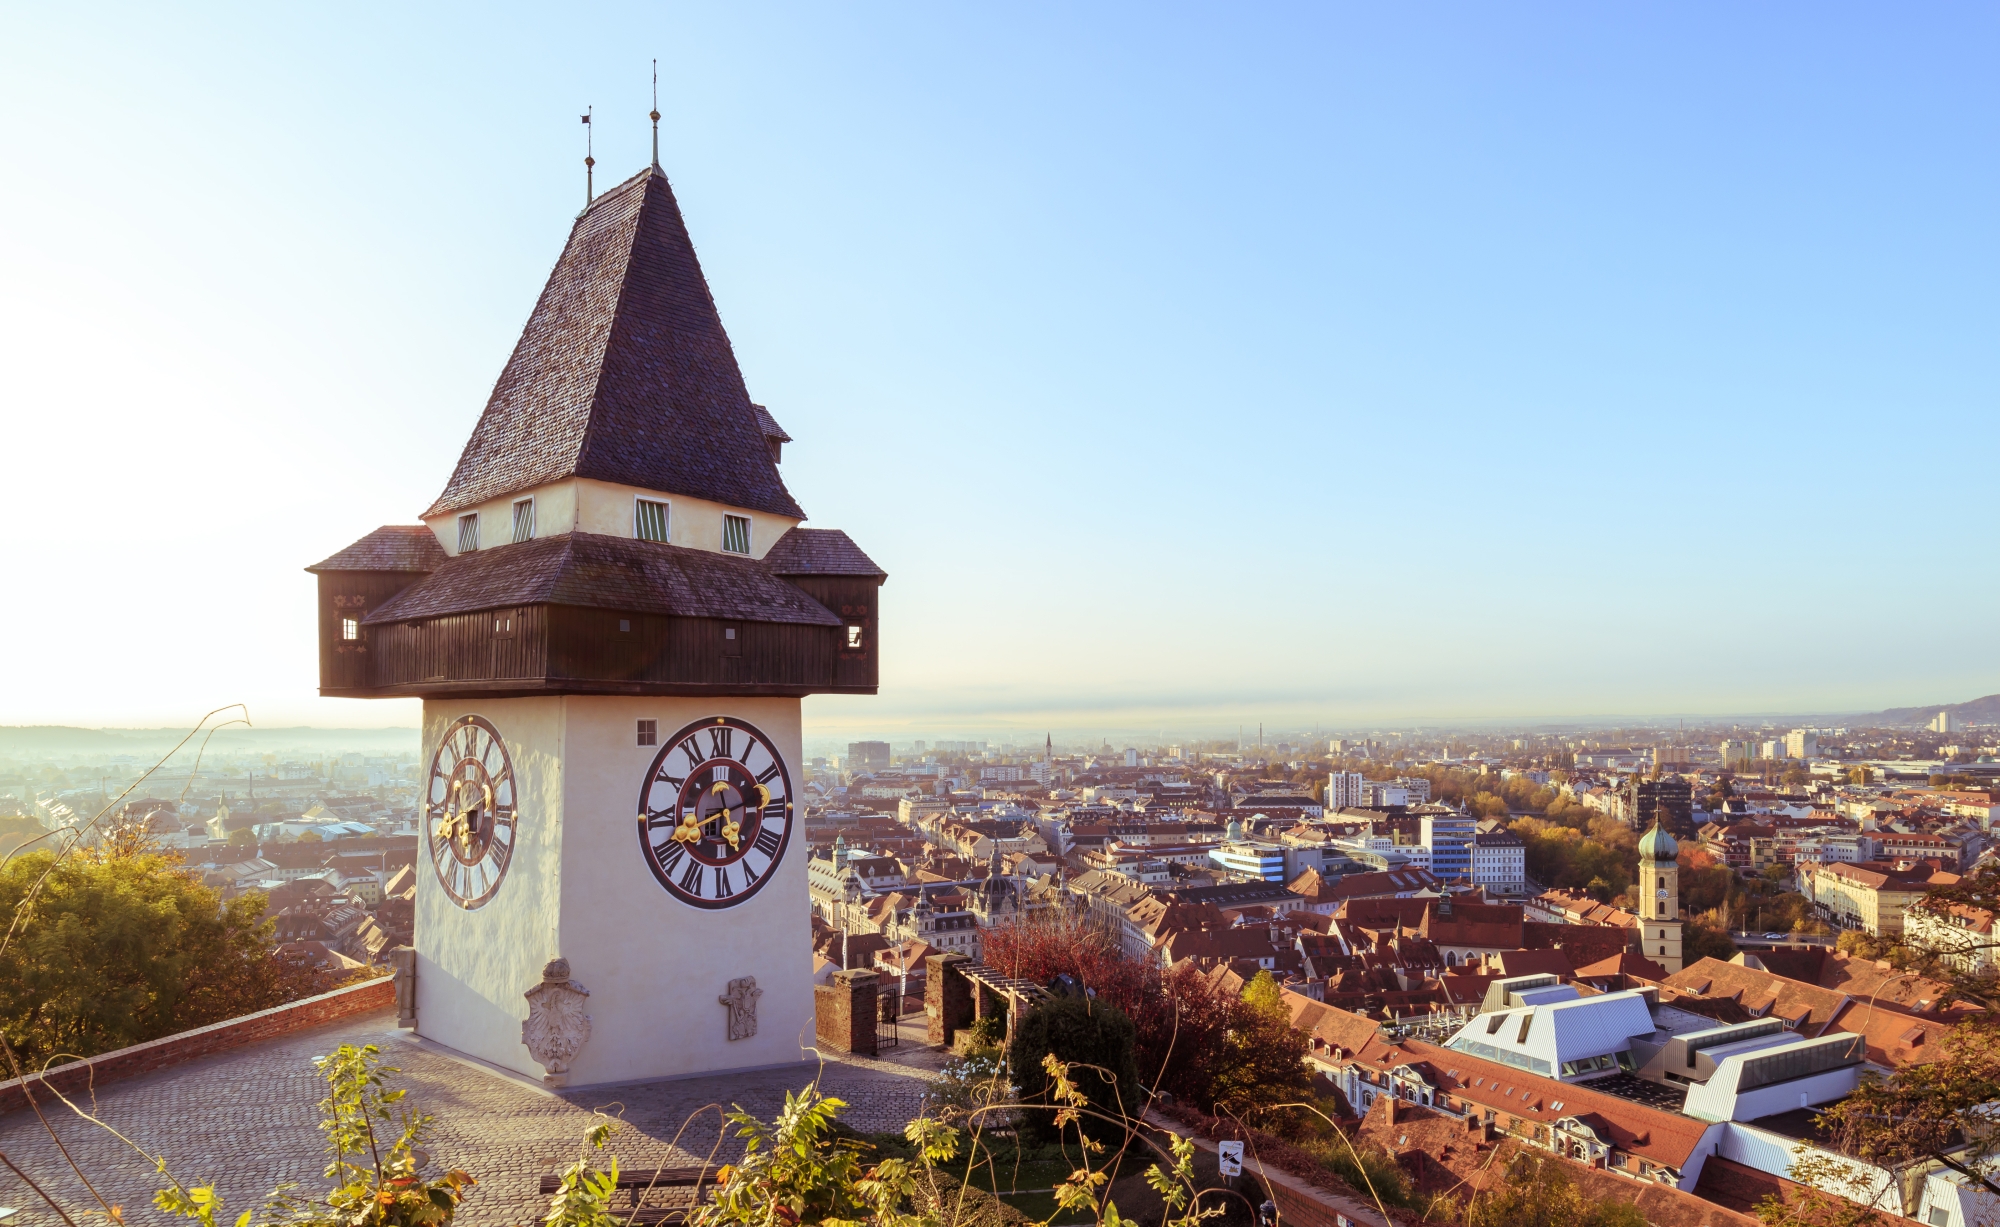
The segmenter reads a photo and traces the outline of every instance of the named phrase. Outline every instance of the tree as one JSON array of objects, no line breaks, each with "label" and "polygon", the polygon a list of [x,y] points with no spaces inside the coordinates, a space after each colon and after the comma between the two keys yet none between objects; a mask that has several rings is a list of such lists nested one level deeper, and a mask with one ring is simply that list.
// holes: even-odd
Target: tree
[{"label": "tree", "polygon": [[1717,921],[1714,912],[1689,917],[1683,931],[1683,947],[1684,961],[1690,964],[1702,958],[1714,958],[1726,961],[1734,957],[1738,950],[1724,926]]},{"label": "tree", "polygon": [[250,827],[244,827],[230,833],[226,841],[229,846],[256,848],[258,841],[254,829]]},{"label": "tree", "polygon": [[[2000,1097],[2000,1024],[1983,1018],[1958,1024],[1946,1037],[1939,1060],[1902,1067],[1886,1078],[1865,1076],[1855,1093],[1823,1110],[1817,1119],[1837,1151],[1862,1161],[1896,1169],[1917,1161],[1933,1160],[1999,1197],[2000,1187],[1986,1175],[2000,1151],[2000,1117],[1984,1109]],[[1868,1178],[1859,1168],[1847,1173],[1836,1170],[1795,1173],[1793,1179],[1827,1188],[1828,1180],[1849,1186]],[[1864,1193],[1850,1199],[1868,1203],[1874,1199]]]},{"label": "tree", "polygon": [[1620,1201],[1594,1201],[1584,1195],[1567,1173],[1563,1160],[1540,1157],[1524,1150],[1516,1154],[1505,1180],[1487,1192],[1475,1195],[1465,1220],[1469,1227],[1645,1227],[1646,1219],[1634,1204]]},{"label": "tree", "polygon": [[[1994,949],[2000,945],[1993,935],[1952,923],[1954,911],[2000,913],[2000,866],[1988,863],[1951,885],[1932,889],[1910,906],[1900,944],[1881,956],[1950,984],[1956,995],[1992,1007],[2000,1006],[2000,981],[1990,969]],[[1908,921],[1920,917],[1943,922],[1913,927]]]},{"label": "tree", "polygon": [[1133,1023],[1137,1035],[1135,1056],[1143,1084],[1166,1090],[1177,1097],[1205,1105],[1210,1102],[1215,1068],[1221,1059],[1231,1016],[1229,1002],[1217,1000],[1197,971],[1185,963],[1155,977],[1134,960],[1126,958],[1102,932],[1074,914],[1040,915],[993,930],[983,940],[983,960],[1009,975],[1046,984],[1065,974],[1122,1010]]},{"label": "tree", "polygon": [[1260,971],[1246,986],[1232,1014],[1225,1046],[1225,1058],[1218,1063],[1211,1094],[1218,1110],[1226,1108],[1240,1115],[1251,1108],[1310,1099],[1311,1074],[1305,1063],[1309,1037],[1293,1027],[1278,984],[1268,971]]},{"label": "tree", "polygon": [[1102,998],[1073,995],[1050,998],[1016,1022],[1008,1061],[1028,1110],[1022,1113],[1022,1129],[1043,1143],[1058,1141],[1062,1132],[1056,1117],[1058,1085],[1045,1066],[1047,1056],[1071,1068],[1070,1076],[1089,1100],[1091,1111],[1081,1122],[1087,1135],[1116,1143],[1125,1128],[1116,1122],[1138,1117],[1144,1107],[1135,1055],[1136,1030],[1124,1012]]},{"label": "tree", "polygon": [[316,969],[274,956],[265,895],[246,894],[225,902],[173,857],[124,847],[115,839],[91,851],[62,855],[42,850],[18,857],[0,869],[0,916],[22,922],[0,954],[0,1030],[25,1066],[59,1055],[84,1057],[261,1010],[331,987]]}]

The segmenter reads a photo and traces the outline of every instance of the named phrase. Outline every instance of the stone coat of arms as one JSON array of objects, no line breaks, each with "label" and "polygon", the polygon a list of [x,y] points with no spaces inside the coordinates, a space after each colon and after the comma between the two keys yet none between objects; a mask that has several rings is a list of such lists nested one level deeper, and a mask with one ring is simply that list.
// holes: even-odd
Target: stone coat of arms
[{"label": "stone coat of arms", "polygon": [[550,1086],[561,1085],[566,1079],[570,1063],[591,1034],[591,1019],[584,1009],[589,990],[570,977],[570,965],[567,959],[558,957],[546,963],[541,983],[524,994],[529,1004],[529,1015],[522,1025],[522,1041],[536,1062],[543,1065],[547,1071],[543,1081]]}]

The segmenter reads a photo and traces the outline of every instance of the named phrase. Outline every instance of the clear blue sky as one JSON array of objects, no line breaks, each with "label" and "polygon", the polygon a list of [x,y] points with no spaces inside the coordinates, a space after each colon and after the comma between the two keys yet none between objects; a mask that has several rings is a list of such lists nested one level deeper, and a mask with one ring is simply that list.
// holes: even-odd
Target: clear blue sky
[{"label": "clear blue sky", "polygon": [[0,722],[165,723],[241,698],[267,723],[412,723],[410,707],[314,699],[310,579],[298,569],[381,523],[411,522],[441,487],[583,199],[581,110],[594,104],[601,187],[646,163],[649,59],[661,59],[662,149],[751,388],[795,437],[784,473],[815,524],[848,529],[886,568],[882,696],[808,703],[820,734],[1377,723],[1423,717],[1867,709],[2000,691],[1993,538],[1996,353],[1995,9],[1823,5],[1090,6],[342,6],[308,17],[277,7],[12,5],[0,10],[0,440],[11,512],[0,546],[8,662]]}]

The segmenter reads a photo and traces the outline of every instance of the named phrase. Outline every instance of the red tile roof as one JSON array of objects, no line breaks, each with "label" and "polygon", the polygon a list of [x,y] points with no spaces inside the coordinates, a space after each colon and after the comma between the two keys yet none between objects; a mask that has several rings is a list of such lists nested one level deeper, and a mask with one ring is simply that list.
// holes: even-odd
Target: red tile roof
[{"label": "red tile roof", "polygon": [[1791,1028],[1809,1037],[1821,1034],[1848,1000],[1846,994],[1711,957],[1705,958],[1662,981],[1664,987],[1709,998],[1728,998],[1740,1004],[1754,1017],[1773,1017],[1785,1021]]},{"label": "red tile roof", "polygon": [[[1433,1085],[1448,1094],[1513,1117],[1545,1123],[1593,1112],[1608,1123],[1608,1140],[1619,1149],[1677,1169],[1684,1167],[1711,1124],[1593,1090],[1583,1083],[1565,1083],[1419,1041],[1406,1039],[1400,1045],[1384,1046],[1383,1056],[1394,1063],[1422,1062]],[[1373,1048],[1365,1055],[1376,1058]]]},{"label": "red tile roof", "polygon": [[[1570,1162],[1506,1136],[1490,1142],[1446,1115],[1386,1097],[1379,1097],[1361,1124],[1360,1135],[1395,1156],[1425,1193],[1456,1193],[1462,1198],[1468,1189],[1483,1189],[1498,1181],[1522,1152],[1566,1165],[1562,1169],[1590,1204],[1616,1201],[1634,1204],[1651,1227],[1761,1227],[1758,1219],[1735,1209],[1656,1182],[1640,1180]],[[1704,1162],[1704,1180],[1708,1165],[1717,1161],[1713,1156]]]}]

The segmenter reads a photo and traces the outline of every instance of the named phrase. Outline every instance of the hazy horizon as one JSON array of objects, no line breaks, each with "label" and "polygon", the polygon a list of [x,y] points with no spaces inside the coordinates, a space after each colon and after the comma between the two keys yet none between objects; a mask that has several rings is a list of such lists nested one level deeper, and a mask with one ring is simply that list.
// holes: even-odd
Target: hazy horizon
[{"label": "hazy horizon", "polygon": [[647,163],[650,60],[660,58],[661,151],[752,393],[792,435],[781,471],[816,526],[844,528],[883,566],[881,695],[806,700],[807,738],[991,730],[1419,727],[1861,713],[2000,692],[1999,577],[1950,562],[1986,521],[1987,486],[1957,464],[1995,442],[1999,171],[1987,157],[2000,85],[1987,62],[2000,12],[1780,4],[1752,9],[1170,7],[826,8],[696,4],[595,9],[588,23],[539,9],[17,8],[1,46],[0,319],[13,525],[0,552],[18,591],[0,614],[9,653],[0,724],[171,725],[237,700],[269,725],[415,727],[416,703],[318,699],[311,564],[384,523],[411,523],[443,485],[583,201],[581,111],[594,106],[599,189]]}]

